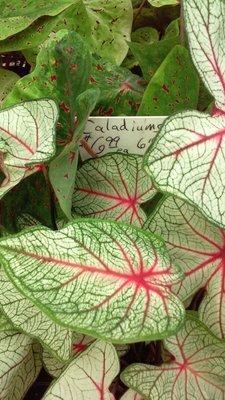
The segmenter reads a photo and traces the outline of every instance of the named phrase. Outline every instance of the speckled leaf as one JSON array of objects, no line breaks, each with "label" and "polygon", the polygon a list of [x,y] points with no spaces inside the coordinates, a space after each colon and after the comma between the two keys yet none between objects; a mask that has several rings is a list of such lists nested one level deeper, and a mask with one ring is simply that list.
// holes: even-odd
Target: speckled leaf
[{"label": "speckled leaf", "polygon": [[119,360],[115,348],[111,344],[98,341],[92,345],[76,359],[72,361],[68,367],[50,388],[44,396],[42,400],[52,400],[59,398],[62,400],[108,400],[112,399],[111,395],[108,389],[113,380],[119,372]]},{"label": "speckled leaf", "polygon": [[60,14],[54,17],[43,17],[36,21],[24,31],[5,40],[0,43],[0,52],[31,49],[43,43],[51,32],[55,32],[66,27],[69,31],[73,30],[80,34],[86,41],[89,45],[91,50],[95,52],[107,60],[120,64],[126,56],[128,48],[127,41],[129,42],[132,23],[132,4],[130,0],[112,0],[108,1],[102,0],[73,0],[72,6],[68,8]]},{"label": "speckled leaf", "polygon": [[3,40],[8,37],[27,28],[32,22],[42,16],[47,16],[45,15],[53,16],[58,14],[72,4],[73,4],[74,0],[47,0],[49,1],[40,0],[37,2],[26,0],[10,0],[10,3],[4,0],[0,0],[0,16],[1,14],[0,23],[1,27],[0,40]]},{"label": "speckled leaf", "polygon": [[225,349],[223,344],[212,335],[208,329],[193,316],[189,314],[183,327],[176,336],[171,337],[165,341],[166,348],[171,354],[174,360],[168,363],[164,363],[159,366],[154,366],[142,364],[134,364],[128,367],[122,374],[122,379],[126,385],[136,390],[147,399],[162,400],[175,400],[179,399],[192,400],[224,400],[225,396],[225,367]]},{"label": "speckled leaf", "polygon": [[43,363],[46,370],[49,374],[55,378],[58,378],[68,365],[71,361],[72,356],[73,357],[77,357],[84,351],[93,343],[95,339],[89,336],[81,334],[78,334],[74,333],[73,336],[73,344],[72,348],[71,357],[69,361],[65,362],[61,362],[58,360],[50,353],[46,350],[43,351]]},{"label": "speckled leaf", "polygon": [[19,78],[19,76],[13,72],[5,69],[4,68],[0,68],[0,107],[1,105],[1,104],[4,99],[12,89]]},{"label": "speckled leaf", "polygon": [[182,277],[180,271],[173,267],[168,257],[164,244],[152,235],[131,226],[113,222],[82,218],[75,221],[60,231],[52,231],[46,228],[34,228],[14,236],[1,239],[0,244],[0,251],[2,262],[10,278],[21,291],[54,320],[76,331],[119,343],[125,343],[166,337],[177,330],[183,322],[184,312],[182,303],[171,292],[169,288],[171,284],[179,281]]},{"label": "speckled leaf", "polygon": [[52,157],[55,151],[55,126],[58,116],[58,112],[55,103],[50,100],[37,100],[39,101],[25,102],[8,109],[0,111],[0,171],[4,176],[0,183],[0,198],[4,196],[10,189],[19,183],[22,179],[38,170],[40,166]]},{"label": "speckled leaf", "polygon": [[129,389],[121,398],[120,400],[144,400],[143,397],[136,392],[131,389]]},{"label": "speckled leaf", "polygon": [[79,170],[76,177],[75,186],[75,190],[73,196],[73,210],[77,213],[86,216],[111,219],[117,221],[121,221],[141,227],[146,219],[146,215],[139,205],[150,199],[157,193],[153,187],[151,179],[143,172],[142,165],[142,157],[133,155],[112,154],[96,159],[92,159],[85,163]]},{"label": "speckled leaf", "polygon": [[188,109],[196,108],[198,103],[199,87],[199,79],[196,71],[190,58],[190,55],[187,49],[181,46],[175,46],[167,56],[158,69],[151,80],[144,94],[138,113],[138,115],[170,115],[176,112]]},{"label": "speckled leaf", "polygon": [[225,111],[225,74],[224,49],[223,44],[225,40],[225,4],[223,0],[184,0],[183,3],[186,26],[186,30],[188,34],[191,54],[194,62],[207,88],[215,99],[217,108]]},{"label": "speckled leaf", "polygon": [[16,289],[4,272],[0,271],[0,308],[10,320],[16,329],[25,333],[33,337],[43,344],[42,345],[48,349],[57,357],[63,360],[67,360],[71,357],[72,339],[72,333],[71,331],[56,324],[43,313]]},{"label": "speckled leaf", "polygon": [[172,258],[182,269],[185,273],[185,278],[180,284],[173,287],[173,291],[183,300],[187,299],[203,286],[206,290],[206,294],[200,306],[199,313],[200,317],[213,333],[221,338],[225,338],[225,255],[224,251],[225,247],[225,231],[213,225],[209,222],[192,206],[183,201],[170,196],[161,202],[158,208],[145,224],[145,228],[156,234],[162,235],[167,245]]},{"label": "speckled leaf", "polygon": [[0,386],[1,400],[22,400],[28,389],[36,379],[42,367],[41,356],[41,347],[38,343],[34,343],[32,338],[16,332],[12,330],[8,331],[0,332]]},{"label": "speckled leaf", "polygon": [[111,115],[109,116],[116,115],[136,115],[138,109],[143,95],[145,82],[137,75],[132,74],[129,70],[104,61],[99,58],[93,58],[93,61],[91,73],[89,77],[89,87],[97,88],[100,89],[100,96],[95,110],[92,115]]},{"label": "speckled leaf", "polygon": [[152,6],[157,7],[167,6],[170,5],[174,5],[174,6],[179,4],[180,2],[180,0],[148,0],[148,1]]},{"label": "speckled leaf", "polygon": [[225,118],[224,116],[211,117],[196,111],[187,111],[168,118],[147,152],[144,159],[144,164],[146,172],[150,174],[156,185],[161,191],[165,191],[178,196],[194,204],[211,220],[225,227],[225,212],[224,208],[225,194],[225,188],[223,183],[225,178],[225,159],[224,148]]}]

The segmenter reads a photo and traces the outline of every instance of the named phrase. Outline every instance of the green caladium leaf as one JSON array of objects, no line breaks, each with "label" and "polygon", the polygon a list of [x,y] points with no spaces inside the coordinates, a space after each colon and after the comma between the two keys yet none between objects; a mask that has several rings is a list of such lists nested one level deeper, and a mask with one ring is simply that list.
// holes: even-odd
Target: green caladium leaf
[{"label": "green caladium leaf", "polygon": [[131,38],[132,42],[143,43],[143,42],[152,43],[157,42],[159,39],[159,34],[157,30],[151,27],[142,27],[135,30],[135,31],[131,33]]},{"label": "green caladium leaf", "polygon": [[163,200],[145,225],[151,232],[161,235],[164,239],[168,247],[171,257],[182,269],[185,273],[185,278],[180,284],[173,286],[173,291],[184,301],[202,287],[206,288],[206,294],[200,306],[199,314],[201,319],[209,328],[213,333],[221,338],[225,338],[225,293],[223,289],[225,286],[225,257],[224,253],[225,239],[225,231],[213,225],[209,222],[192,206],[179,199],[174,198],[170,196]]},{"label": "green caladium leaf", "polygon": [[108,2],[101,0],[73,0],[72,5],[60,14],[53,17],[44,17],[36,21],[29,27],[22,32],[5,40],[0,43],[0,52],[31,49],[43,43],[48,37],[51,32],[56,32],[66,27],[69,31],[73,30],[80,34],[86,41],[93,52],[98,54],[104,58],[117,64],[121,64],[127,53],[128,47],[127,43],[130,39],[130,34],[132,25],[133,13],[131,0],[122,0],[119,2],[115,0]]},{"label": "green caladium leaf", "polygon": [[3,332],[9,330],[13,330],[13,326],[11,322],[9,320],[4,314],[0,314],[0,329],[1,333],[3,330]]},{"label": "green caladium leaf", "polygon": [[1,361],[0,378],[0,382],[1,400],[22,400],[27,391],[37,377],[42,367],[41,354],[41,346],[37,343],[33,342],[33,339],[9,329],[8,331],[0,332],[0,357]]},{"label": "green caladium leaf", "polygon": [[187,49],[181,46],[175,46],[167,56],[160,66],[150,82],[144,94],[138,113],[138,115],[170,115],[176,112],[189,108],[197,108],[199,91],[199,78],[190,58],[190,55]]},{"label": "green caladium leaf", "polygon": [[132,74],[129,70],[126,69],[107,62],[99,58],[93,58],[92,69],[89,78],[89,87],[100,89],[100,95],[95,110],[91,115],[136,115],[138,109],[144,92],[144,81],[137,75]]},{"label": "green caladium leaf", "polygon": [[85,163],[78,171],[75,184],[75,190],[73,196],[73,210],[79,214],[87,216],[111,219],[121,221],[141,227],[146,219],[146,215],[139,205],[150,199],[157,193],[153,187],[151,179],[143,172],[142,165],[142,156],[115,154],[111,154],[100,158],[92,159]]},{"label": "green caladium leaf", "polygon": [[167,6],[170,5],[174,5],[174,6],[179,4],[180,2],[180,0],[148,0],[148,1],[152,6],[157,7]]},{"label": "green caladium leaf", "polygon": [[39,170],[41,165],[51,158],[55,151],[55,126],[58,116],[58,112],[55,103],[50,100],[38,100],[40,101],[25,102],[11,108],[0,111],[0,170],[3,174],[3,178],[0,181],[0,198],[4,196],[10,189],[16,185],[27,176]]},{"label": "green caladium leaf", "polygon": [[27,297],[52,319],[76,331],[119,343],[126,343],[165,337],[178,330],[183,322],[184,312],[182,303],[171,292],[169,287],[183,277],[180,271],[173,267],[162,242],[150,234],[128,225],[94,219],[78,219],[60,231],[51,231],[50,229],[37,227],[14,236],[1,239],[0,244],[0,252],[3,265],[9,277],[22,292]]},{"label": "green caladium leaf", "polygon": [[171,37],[171,38],[179,36],[180,32],[180,18],[179,18],[170,22],[168,26],[167,26],[165,30],[164,39],[167,39]]},{"label": "green caladium leaf", "polygon": [[63,400],[90,400],[94,399],[99,400],[112,400],[113,398],[108,389],[113,380],[119,372],[119,360],[115,349],[112,344],[96,341],[84,352],[77,358],[71,362],[67,368],[51,387],[44,396],[42,400],[52,400],[58,397]]},{"label": "green caladium leaf", "polygon": [[69,330],[56,324],[43,313],[16,289],[4,272],[0,271],[0,299],[1,309],[11,322],[16,329],[25,333],[35,338],[58,358],[65,361],[71,358],[72,338],[72,332]]},{"label": "green caladium leaf", "polygon": [[[57,359],[48,351],[44,349],[43,354],[43,363],[46,370],[49,374],[55,378],[58,378],[62,373],[71,361],[71,358],[69,361],[65,362],[60,361]],[[77,357],[91,345],[95,340],[95,339],[89,336],[81,334],[74,333],[73,336],[73,343],[71,357]]]},{"label": "green caladium leaf", "polygon": [[[176,195],[194,204],[212,221],[224,227],[225,223],[224,209],[223,205],[225,196],[225,192],[223,182],[225,165],[223,144],[225,123],[223,99],[225,95],[222,66],[220,59],[222,53],[218,43],[222,43],[224,32],[223,25],[225,13],[224,2],[219,0],[213,2],[207,1],[196,2],[195,0],[184,0],[184,7],[192,57],[209,91],[215,96],[216,106],[219,110],[215,111],[212,117],[194,111],[181,113],[167,120],[147,153],[145,160],[145,169],[151,175],[159,189]],[[202,35],[203,40],[199,44],[198,37]]]},{"label": "green caladium leaf", "polygon": [[136,392],[131,389],[129,389],[121,398],[120,400],[144,400],[143,397]]},{"label": "green caladium leaf", "polygon": [[176,336],[171,337],[165,341],[165,347],[171,354],[174,359],[170,362],[157,366],[141,364],[134,364],[127,368],[122,374],[122,379],[125,384],[142,394],[145,399],[164,400],[175,400],[179,398],[190,400],[196,399],[200,400],[213,399],[223,400],[225,395],[225,371],[224,367],[225,361],[225,349],[219,340],[216,339],[204,325],[198,321],[196,317],[188,314],[185,325]]},{"label": "green caladium leaf", "polygon": [[51,0],[47,2],[43,1],[39,2],[33,2],[26,0],[13,0],[8,3],[4,0],[1,0],[0,5],[0,12],[1,16],[0,21],[1,26],[0,41],[14,34],[23,30],[31,24],[35,20],[42,16],[47,16],[45,15],[53,16],[58,14],[72,4],[73,4],[74,0]]},{"label": "green caladium leaf", "polygon": [[3,68],[0,68],[0,103],[2,103],[4,99],[12,89],[19,78],[19,76],[15,73],[11,71],[7,70]]}]

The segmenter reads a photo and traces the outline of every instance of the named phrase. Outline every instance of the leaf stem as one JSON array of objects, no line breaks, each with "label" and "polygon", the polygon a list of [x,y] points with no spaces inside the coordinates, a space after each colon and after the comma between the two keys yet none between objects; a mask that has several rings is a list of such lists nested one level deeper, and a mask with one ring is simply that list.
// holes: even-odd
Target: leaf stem
[{"label": "leaf stem", "polygon": [[55,198],[54,191],[53,191],[51,183],[49,178],[49,174],[47,169],[45,165],[44,164],[42,171],[43,169],[43,174],[45,178],[47,188],[48,188],[50,203],[50,209],[52,226],[54,230],[58,230],[58,228],[56,222],[56,215]]},{"label": "leaf stem", "polygon": [[137,12],[133,20],[133,24],[134,23],[140,14],[142,10],[146,3],[146,0],[143,0],[138,9],[137,8]]}]

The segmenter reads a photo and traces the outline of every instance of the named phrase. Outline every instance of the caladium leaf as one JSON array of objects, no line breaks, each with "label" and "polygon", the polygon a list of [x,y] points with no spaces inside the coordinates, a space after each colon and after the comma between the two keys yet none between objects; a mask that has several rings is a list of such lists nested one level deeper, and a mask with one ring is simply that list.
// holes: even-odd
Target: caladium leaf
[{"label": "caladium leaf", "polygon": [[223,400],[225,396],[225,371],[224,367],[225,359],[225,349],[223,344],[212,335],[208,329],[193,316],[190,313],[187,317],[185,325],[176,336],[171,337],[165,341],[166,349],[174,356],[174,361],[157,366],[141,364],[134,364],[127,368],[122,374],[122,379],[126,385],[136,390],[147,399],[162,400],[171,400],[182,399],[191,400],[195,399],[202,400],[214,399]]},{"label": "caladium leaf", "polygon": [[13,326],[11,322],[9,320],[4,314],[0,314],[0,331],[13,330]]},{"label": "caladium leaf", "polygon": [[176,112],[188,109],[196,108],[198,103],[199,89],[199,79],[190,57],[190,54],[187,49],[181,46],[175,46],[164,60],[151,80],[144,94],[140,107],[138,111],[138,115],[170,115]]},{"label": "caladium leaf", "polygon": [[38,170],[42,164],[51,158],[55,151],[55,126],[58,116],[58,112],[55,103],[50,100],[40,100],[38,101],[26,102],[8,109],[0,111],[0,172],[3,172],[4,178],[0,183],[0,198],[4,196],[10,189],[19,183],[22,179]]},{"label": "caladium leaf", "polygon": [[97,159],[92,159],[85,163],[78,171],[75,184],[75,190],[73,196],[73,210],[79,214],[86,216],[105,218],[128,223],[138,226],[142,226],[146,218],[144,211],[140,208],[140,204],[150,199],[157,193],[153,187],[151,179],[143,172],[142,165],[142,156],[115,154],[111,154]]},{"label": "caladium leaf", "polygon": [[167,6],[170,5],[174,5],[174,6],[179,4],[180,2],[180,0],[148,0],[148,1],[152,6],[157,7]]},{"label": "caladium leaf", "polygon": [[72,361],[56,382],[52,385],[43,398],[43,400],[52,400],[58,397],[63,400],[111,400],[112,398],[108,389],[113,380],[119,372],[119,360],[115,349],[112,344],[97,341],[92,345],[76,359]]},{"label": "caladium leaf", "polygon": [[187,299],[203,286],[206,290],[206,294],[200,306],[199,314],[204,323],[217,335],[221,338],[225,338],[225,294],[224,290],[225,284],[225,256],[224,252],[225,242],[225,231],[213,225],[208,221],[192,206],[179,199],[174,198],[170,196],[163,200],[154,213],[145,224],[145,228],[163,237],[168,248],[172,259],[180,266],[185,273],[185,278],[180,284],[173,287],[173,291],[183,300]]},{"label": "caladium leaf", "polygon": [[70,362],[72,358],[77,357],[91,345],[95,340],[94,338],[86,335],[74,333],[73,336],[73,342],[71,356],[70,360],[66,362],[61,362],[52,355],[49,351],[45,350],[43,352],[43,360],[44,366],[46,370],[49,374],[55,378],[58,378],[68,365]]},{"label": "caladium leaf", "polygon": [[14,236],[1,239],[0,248],[2,263],[8,275],[17,287],[52,319],[76,331],[119,343],[126,343],[165,337],[176,331],[183,322],[184,313],[183,304],[171,292],[167,287],[180,280],[182,276],[179,270],[172,266],[164,245],[161,241],[150,234],[128,225],[94,219],[92,220],[82,218],[75,221],[60,231],[52,231],[46,228],[34,228]]},{"label": "caladium leaf", "polygon": [[6,5],[5,0],[1,0],[0,5],[0,16],[1,14],[0,23],[1,27],[0,40],[2,40],[14,34],[23,30],[30,25],[33,21],[37,19],[41,16],[47,16],[45,15],[53,16],[58,14],[72,4],[73,4],[74,0],[51,0],[47,2],[43,1],[39,2],[33,2],[26,0],[12,0]]},{"label": "caladium leaf", "polygon": [[7,70],[3,68],[0,68],[0,104],[12,89],[19,78],[19,76],[15,73],[11,71]]},{"label": "caladium leaf", "polygon": [[17,290],[3,271],[0,271],[0,299],[1,309],[10,320],[17,330],[24,332],[38,340],[45,347],[60,359],[65,361],[71,358],[72,340],[72,331],[69,330],[56,324],[43,313]]},{"label": "caladium leaf", "polygon": [[121,398],[120,400],[144,400],[143,397],[136,392],[131,389],[129,389]]},{"label": "caladium leaf", "polygon": [[192,57],[197,69],[210,93],[212,94],[216,101],[216,107],[225,112],[225,79],[224,56],[223,46],[221,45],[225,39],[224,25],[225,11],[225,4],[223,0],[217,0],[213,1],[209,0],[184,0],[183,3],[184,13],[186,25]]},{"label": "caladium leaf", "polygon": [[0,382],[1,400],[21,400],[37,377],[42,367],[41,354],[41,346],[37,343],[33,342],[33,339],[12,330],[0,332],[0,358],[1,362],[0,373]]}]

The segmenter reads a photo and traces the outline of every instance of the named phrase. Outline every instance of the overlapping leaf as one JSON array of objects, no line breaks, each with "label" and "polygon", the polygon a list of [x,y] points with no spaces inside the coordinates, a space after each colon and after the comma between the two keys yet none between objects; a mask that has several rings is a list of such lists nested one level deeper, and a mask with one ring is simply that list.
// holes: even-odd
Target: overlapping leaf
[{"label": "overlapping leaf", "polygon": [[1,103],[11,90],[19,78],[19,76],[13,72],[2,68],[0,68],[0,103]]},{"label": "overlapping leaf", "polygon": [[93,159],[85,163],[78,171],[75,184],[75,191],[73,197],[73,210],[79,214],[86,216],[99,217],[121,221],[139,226],[142,226],[146,218],[144,211],[140,208],[140,204],[152,198],[156,193],[151,181],[143,171],[142,166],[142,157],[133,155],[111,154],[97,159]]},{"label": "overlapping leaf", "polygon": [[200,317],[207,326],[217,335],[221,338],[225,338],[225,236],[225,231],[220,228],[216,227],[209,222],[192,206],[181,200],[171,197],[169,197],[162,201],[158,208],[145,225],[145,228],[149,228],[151,232],[161,235],[164,239],[169,249],[172,258],[182,269],[185,273],[185,278],[180,284],[173,287],[173,291],[183,300],[187,299],[203,286],[206,290],[206,294],[200,306]]},{"label": "overlapping leaf", "polygon": [[11,188],[18,184],[21,180],[39,169],[41,165],[52,157],[55,151],[55,126],[58,116],[58,112],[55,103],[50,100],[37,100],[39,101],[26,102],[0,112],[0,172],[3,176],[0,182],[0,198],[4,196]]},{"label": "overlapping leaf", "polygon": [[181,46],[175,46],[166,57],[152,78],[144,94],[138,113],[138,115],[170,115],[176,112],[188,109],[196,108],[198,103],[199,89],[199,79],[196,71],[190,58],[190,55],[187,49]]},{"label": "overlapping leaf", "polygon": [[184,0],[184,8],[189,36],[191,50],[193,59],[200,73],[203,80],[210,92],[215,96],[216,106],[220,111],[215,112],[213,117],[196,112],[185,112],[168,119],[146,155],[145,164],[146,171],[151,175],[160,189],[179,196],[195,204],[207,217],[221,226],[225,226],[224,203],[225,198],[224,181],[224,171],[225,167],[224,146],[225,118],[223,112],[225,108],[225,92],[223,58],[223,49],[224,25],[225,9],[224,2],[220,0],[212,1],[206,1]]},{"label": "overlapping leaf", "polygon": [[128,225],[98,220],[78,219],[60,231],[52,231],[46,228],[34,228],[17,235],[3,239],[0,243],[0,252],[3,264],[9,277],[22,292],[53,319],[76,331],[120,343],[126,343],[157,338],[165,337],[176,331],[183,322],[184,312],[182,303],[173,295],[168,287],[182,278],[180,272],[172,266],[163,243],[153,236],[145,232]]},{"label": "overlapping leaf", "polygon": [[224,367],[225,359],[225,349],[223,345],[195,317],[189,315],[184,326],[177,335],[171,337],[165,341],[166,349],[171,353],[174,360],[168,363],[164,363],[158,367],[154,366],[142,364],[134,364],[127,368],[122,374],[122,379],[124,383],[141,393],[146,399],[163,400],[174,400],[178,399],[195,400],[213,400],[211,399],[223,400],[225,396],[225,371]]},{"label": "overlapping leaf", "polygon": [[33,339],[12,330],[3,332],[0,332],[0,386],[1,400],[21,400],[40,372],[42,364],[41,359],[41,346],[33,342]]},{"label": "overlapping leaf", "polygon": [[52,400],[58,397],[63,400],[111,400],[112,396],[108,389],[113,380],[119,372],[119,363],[117,354],[115,349],[112,344],[97,341],[71,363],[58,379],[49,389],[43,398],[43,400]]},{"label": "overlapping leaf", "polygon": [[69,330],[56,324],[37,308],[33,305],[31,301],[24,297],[14,286],[2,271],[0,273],[0,299],[1,309],[9,319],[17,330],[22,331],[35,338],[39,341],[50,351],[57,357],[65,361],[71,358],[72,340],[72,332]]}]

